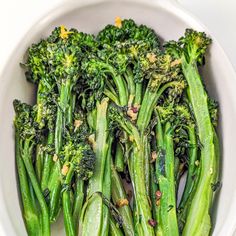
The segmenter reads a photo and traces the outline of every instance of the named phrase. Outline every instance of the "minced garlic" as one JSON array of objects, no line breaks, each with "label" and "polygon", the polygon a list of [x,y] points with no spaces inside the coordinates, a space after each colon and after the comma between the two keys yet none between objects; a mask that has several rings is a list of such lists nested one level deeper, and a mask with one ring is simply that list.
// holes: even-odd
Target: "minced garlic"
[{"label": "minced garlic", "polygon": [[67,39],[69,34],[73,33],[74,32],[68,31],[67,30],[64,25],[61,25],[60,28],[60,38],[65,39]]},{"label": "minced garlic", "polygon": [[126,199],[119,199],[116,203],[117,208],[118,207],[121,207],[125,206],[129,204],[129,201]]},{"label": "minced garlic", "polygon": [[115,26],[119,28],[123,27],[122,26],[122,21],[120,17],[118,15],[115,19]]}]

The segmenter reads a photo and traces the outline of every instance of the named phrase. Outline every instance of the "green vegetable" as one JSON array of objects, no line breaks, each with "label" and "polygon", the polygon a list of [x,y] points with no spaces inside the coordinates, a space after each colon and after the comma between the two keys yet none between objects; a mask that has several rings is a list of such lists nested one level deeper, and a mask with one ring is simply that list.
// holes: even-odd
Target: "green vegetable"
[{"label": "green vegetable", "polygon": [[216,161],[217,161],[214,142],[214,131],[208,107],[208,96],[203,86],[201,77],[199,73],[197,65],[203,63],[203,58],[207,48],[211,41],[206,35],[205,33],[199,32],[189,29],[187,29],[184,36],[177,42],[169,42],[166,46],[167,51],[172,54],[177,58],[181,60],[182,70],[188,85],[187,94],[193,110],[198,131],[199,141],[201,143],[200,166],[201,171],[197,185],[188,214],[186,223],[183,231],[183,235],[209,235],[211,227],[210,210],[213,193],[211,185],[215,183]]},{"label": "green vegetable", "polygon": [[[187,29],[184,36],[177,41],[172,41],[162,44],[157,34],[148,26],[136,24],[132,19],[121,19],[117,17],[114,25],[106,25],[96,36],[79,32],[75,29],[67,30],[64,26],[56,27],[48,37],[31,46],[27,52],[27,59],[23,65],[27,80],[36,85],[36,104],[31,106],[14,100],[15,118],[15,152],[23,215],[27,232],[31,235],[50,235],[50,224],[56,221],[62,209],[66,235],[145,235],[172,236],[211,235],[211,213],[213,206],[215,192],[220,185],[219,169],[220,151],[219,142],[216,131],[218,120],[218,105],[206,92],[198,67],[203,64],[206,50],[211,41],[204,33]],[[187,177],[182,196],[178,199],[180,186],[184,173]]]}]

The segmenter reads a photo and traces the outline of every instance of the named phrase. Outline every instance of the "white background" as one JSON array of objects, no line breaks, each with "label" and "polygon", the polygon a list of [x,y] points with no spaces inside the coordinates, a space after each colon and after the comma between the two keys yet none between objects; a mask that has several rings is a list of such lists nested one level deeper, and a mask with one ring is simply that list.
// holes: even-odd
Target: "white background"
[{"label": "white background", "polygon": [[[0,73],[4,66],[11,53],[27,31],[34,22],[63,1],[67,0],[0,0],[1,5],[0,8]],[[218,41],[224,49],[236,71],[236,0],[178,0],[179,4],[180,4],[198,18],[205,24],[211,33]],[[2,231],[0,227],[0,236]],[[87,1],[85,0],[76,0],[79,1]]]}]

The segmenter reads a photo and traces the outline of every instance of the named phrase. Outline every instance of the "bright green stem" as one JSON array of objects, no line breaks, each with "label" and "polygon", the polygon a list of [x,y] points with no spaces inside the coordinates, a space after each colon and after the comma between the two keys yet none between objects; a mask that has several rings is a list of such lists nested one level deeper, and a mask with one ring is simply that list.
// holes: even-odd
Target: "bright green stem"
[{"label": "bright green stem", "polygon": [[95,131],[96,129],[96,118],[97,110],[95,109],[91,111],[90,110],[87,114],[87,118],[86,116],[87,120],[87,122],[91,130]]},{"label": "bright green stem", "polygon": [[47,205],[43,195],[35,173],[32,163],[31,158],[32,160],[32,151],[33,147],[30,140],[26,140],[24,143],[24,147],[22,151],[22,157],[26,170],[28,174],[33,187],[34,191],[39,203],[41,210],[42,214],[43,234],[45,236],[49,236],[50,234],[50,226],[49,215]]},{"label": "bright green stem", "polygon": [[137,122],[137,126],[138,126],[142,134],[144,132],[148,125],[150,121],[153,110],[157,102],[157,98],[158,99],[156,91],[154,92],[149,91],[148,87],[146,91],[147,92],[145,92],[141,107],[139,111]]},{"label": "bright green stem", "polygon": [[61,149],[62,145],[62,140],[65,124],[65,119],[68,106],[69,108],[69,104],[71,93],[71,83],[69,79],[68,79],[61,84],[61,85],[59,102],[57,112],[56,124],[55,131],[55,150],[57,155]]},{"label": "bright green stem", "polygon": [[[126,194],[120,178],[118,174],[114,165],[112,165],[111,172],[112,190],[112,199],[114,204],[116,204],[119,200],[123,199],[127,199],[127,195]],[[118,208],[119,212],[123,219],[123,229],[125,233],[125,235],[129,236],[134,235],[134,228],[133,224],[132,213],[129,205],[125,205],[123,206]]]},{"label": "bright green stem", "polygon": [[134,98],[135,94],[135,85],[133,76],[133,72],[132,72],[131,68],[128,67],[125,74],[125,79],[126,79],[129,91],[129,96],[133,96]]},{"label": "bright green stem", "polygon": [[208,98],[203,86],[198,70],[196,63],[194,62],[187,63],[184,57],[181,58],[183,72],[187,81],[188,85],[188,96],[192,106],[196,122],[198,129],[199,140],[201,144],[200,169],[201,169],[196,191],[194,195],[190,209],[187,218],[186,224],[183,231],[183,236],[190,236],[209,235],[211,227],[210,210],[212,202],[213,191],[211,186],[214,182],[214,178],[216,170],[216,158],[214,140],[214,130],[211,123],[211,120],[208,108]]},{"label": "bright green stem", "polygon": [[76,235],[78,235],[79,219],[81,213],[84,197],[84,181],[79,179],[77,179],[76,184],[75,194],[73,210],[73,218],[75,229]]},{"label": "bright green stem", "polygon": [[112,78],[116,86],[119,96],[119,102],[121,106],[123,106],[127,105],[128,99],[128,94],[127,87],[124,80],[121,76],[117,74],[113,67],[108,64],[104,63],[103,62],[103,66],[112,76]]},{"label": "bright green stem", "polygon": [[150,197],[150,162],[151,158],[150,143],[148,143],[148,139],[147,136],[144,136],[143,141],[144,139],[145,158],[144,156],[145,170],[144,169],[145,176],[145,180],[146,192],[149,199],[150,200],[151,200]]},{"label": "bright green stem", "polygon": [[41,229],[41,225],[39,224],[39,220],[36,207],[34,203],[34,199],[31,198],[31,194],[29,185],[28,178],[23,161],[21,156],[20,139],[20,138],[18,133],[16,129],[15,138],[15,154],[16,162],[18,177],[21,196],[22,205],[23,211],[23,215],[27,231],[27,232],[29,236],[42,235]]},{"label": "bright green stem", "polygon": [[[106,161],[106,165],[104,174],[103,187],[103,194],[109,201],[111,198],[111,157],[112,159],[111,152],[112,139],[110,135],[108,138],[108,148]],[[106,227],[109,225],[109,221],[110,215],[109,209],[104,203],[103,206],[103,224],[101,232],[101,235],[107,236],[109,233],[109,227]]]},{"label": "bright green stem", "polygon": [[165,84],[160,87],[161,83],[159,86],[156,86],[155,90],[152,91],[148,88],[146,89],[142,103],[139,113],[138,117],[137,124],[142,134],[144,132],[148,125],[151,119],[151,117],[153,113],[153,111],[156,105],[158,100],[165,90],[169,88],[169,87],[173,87],[179,82],[173,81],[172,81]]},{"label": "bright green stem", "polygon": [[152,213],[155,220],[159,223],[159,221],[157,221],[158,217],[158,212],[156,193],[158,189],[155,170],[153,163],[152,165],[151,163],[150,168],[150,177],[151,183],[150,188],[151,192],[150,197],[151,195],[152,209]]},{"label": "bright green stem", "polygon": [[51,171],[50,178],[48,183],[48,187],[50,194],[50,203],[49,208],[50,218],[50,222],[55,222],[59,214],[61,207],[60,203],[61,199],[61,180],[60,171],[61,169],[59,161],[56,161],[53,166],[52,170]]},{"label": "bright green stem", "polygon": [[[42,172],[41,188],[43,192],[48,186],[48,183],[50,175],[50,172],[52,168],[53,164],[53,156],[47,153],[46,152],[45,157],[44,164]],[[47,143],[48,145],[52,145],[54,142],[54,132],[49,132],[48,137]]]},{"label": "bright green stem", "polygon": [[108,89],[104,89],[104,94],[111,100],[118,105],[119,105],[119,98],[109,90]]},{"label": "bright green stem", "polygon": [[38,144],[36,147],[36,155],[35,170],[38,181],[39,182],[41,182],[43,168],[43,164],[44,154],[42,148],[42,144]]},{"label": "bright green stem", "polygon": [[198,149],[197,145],[197,141],[196,137],[195,130],[194,126],[189,126],[188,128],[188,132],[190,144],[189,153],[189,161],[187,177],[185,186],[184,190],[180,203],[178,207],[181,210],[186,204],[186,202],[190,194],[193,189],[194,184],[196,184],[196,179],[194,175],[196,174],[196,163],[195,163],[197,159],[197,149]]},{"label": "bright green stem", "polygon": [[[60,89],[60,95],[58,107],[57,112],[56,124],[55,129],[55,151],[56,155],[58,155],[62,147],[62,143],[63,143],[62,139],[65,126],[66,118],[66,113],[68,112],[68,108],[70,103],[71,93],[71,83],[70,79],[66,79],[66,80],[62,82]],[[49,188],[50,192],[50,218],[51,222],[54,222],[58,216],[60,211],[60,200],[61,184],[60,175],[61,167],[59,158],[58,158],[53,167],[51,174],[51,179],[49,180],[50,184]]]},{"label": "bright green stem", "polygon": [[[164,133],[160,120],[159,115],[156,109],[155,108],[154,112],[157,119],[157,124],[155,128],[156,140],[157,147],[157,151],[158,157],[162,154],[162,150],[164,150],[164,136],[163,131]],[[156,231],[156,235],[161,236],[163,236],[163,226],[162,221],[161,210],[159,205],[157,206],[156,204],[156,214],[157,218],[156,219],[158,223]],[[158,182],[158,176],[161,176],[160,167],[160,158],[159,158],[156,160],[155,165],[156,169],[156,178]],[[160,190],[160,187],[158,183],[158,190]]]},{"label": "bright green stem", "polygon": [[95,152],[96,156],[96,160],[94,173],[89,182],[88,199],[83,209],[84,212],[83,219],[82,235],[101,235],[101,232],[103,224],[103,200],[96,192],[103,192],[103,184],[105,167],[108,148],[107,140],[108,134],[107,110],[108,106],[108,99],[102,99],[101,103],[97,103],[96,130],[96,147]]},{"label": "bright green stem", "polygon": [[65,124],[70,126],[71,125],[73,124],[73,114],[75,106],[76,99],[76,95],[75,94],[71,94],[69,101],[69,105],[67,111],[65,115],[65,120],[66,118]]},{"label": "bright green stem", "polygon": [[66,234],[68,236],[74,236],[76,235],[75,230],[75,228],[72,214],[71,199],[70,195],[71,187],[71,182],[74,172],[74,167],[72,163],[70,163],[70,166],[64,182],[65,189],[62,194],[63,213],[64,218],[64,222]]},{"label": "bright green stem", "polygon": [[115,166],[117,171],[119,172],[123,172],[124,170],[124,157],[125,159],[122,147],[120,143],[118,142],[117,144],[115,156]]},{"label": "bright green stem", "polygon": [[189,209],[192,203],[192,200],[196,191],[198,181],[200,173],[200,169],[198,166],[195,170],[195,182],[193,186],[193,188],[190,193],[185,204],[181,209],[179,206],[178,211],[178,219],[179,231],[182,233],[184,227],[186,223],[186,219],[189,212]]},{"label": "bright green stem", "polygon": [[[220,145],[218,137],[216,132],[214,129],[214,141],[215,151],[216,159],[215,170],[216,168],[215,174],[213,178],[214,179],[213,182],[215,184],[219,183],[220,177]],[[214,194],[213,196],[214,197],[217,194]],[[213,199],[212,203],[213,205],[214,198]],[[218,189],[215,189],[215,193],[216,191]]]},{"label": "bright green stem", "polygon": [[176,197],[175,188],[174,165],[174,153],[173,138],[171,132],[171,126],[168,122],[165,126],[163,134],[163,144],[158,143],[159,150],[159,154],[157,160],[156,172],[160,190],[162,195],[161,196],[160,203],[159,218],[161,219],[160,224],[157,230],[157,235],[174,236],[179,236],[178,228],[176,210]]},{"label": "bright green stem", "polygon": [[124,235],[121,230],[116,224],[113,219],[110,218],[109,221],[109,235],[112,236],[122,236]]},{"label": "bright green stem", "polygon": [[144,235],[143,232],[143,230],[140,223],[140,215],[138,215],[138,211],[136,205],[137,207],[137,202],[135,196],[134,197],[133,213],[134,225],[135,235]]},{"label": "bright green stem", "polygon": [[135,226],[135,227],[139,227],[139,225],[141,226],[143,233],[143,235],[154,235],[154,231],[152,227],[152,226],[149,225],[148,220],[152,219],[150,204],[146,191],[145,180],[144,165],[145,167],[145,156],[144,143],[142,139],[142,143],[139,148],[135,147],[134,148],[134,157],[133,155],[134,161],[134,188],[136,199],[136,210],[135,215],[136,213],[139,219],[139,220]]},{"label": "bright green stem", "polygon": [[141,105],[142,97],[142,83],[136,83],[135,86],[136,87],[135,90],[135,97],[134,104],[136,104]]}]

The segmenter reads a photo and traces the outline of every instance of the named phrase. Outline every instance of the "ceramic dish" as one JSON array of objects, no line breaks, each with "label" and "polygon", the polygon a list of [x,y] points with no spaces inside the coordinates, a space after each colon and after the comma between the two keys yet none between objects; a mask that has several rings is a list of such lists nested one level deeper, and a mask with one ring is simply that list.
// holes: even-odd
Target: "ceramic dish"
[{"label": "ceramic dish", "polygon": [[[188,13],[174,2],[165,0],[115,1],[102,1],[80,0],[78,1],[67,1],[56,9],[49,13],[36,23],[31,28],[16,48],[13,54],[11,55],[1,76],[0,91],[0,162],[0,226],[4,231],[1,235],[18,236],[26,235],[26,233],[21,213],[17,189],[15,165],[14,150],[14,133],[12,121],[14,116],[12,102],[14,98],[18,98],[26,102],[33,102],[34,88],[25,80],[23,70],[19,67],[19,62],[23,61],[24,54],[28,47],[32,42],[36,42],[40,39],[47,36],[54,27],[63,24],[69,28],[74,27],[82,31],[90,33],[95,33],[104,26],[109,23],[113,23],[115,15],[124,18],[132,18],[138,23],[146,24],[154,29],[164,40],[177,39],[184,33],[185,28],[194,28],[194,29],[207,32],[212,37],[211,33]],[[202,71],[205,83],[208,91],[220,104],[220,122],[219,131],[222,151],[221,172],[222,187],[214,205],[213,214],[214,227],[213,231],[213,235],[222,236],[232,236],[236,225],[236,174],[235,170],[236,162],[235,156],[236,150],[235,139],[236,141],[236,96],[235,92],[236,84],[236,77],[231,65],[217,41],[213,38],[213,43],[210,49],[206,64]],[[53,227],[52,235],[64,235],[62,224]]]}]

